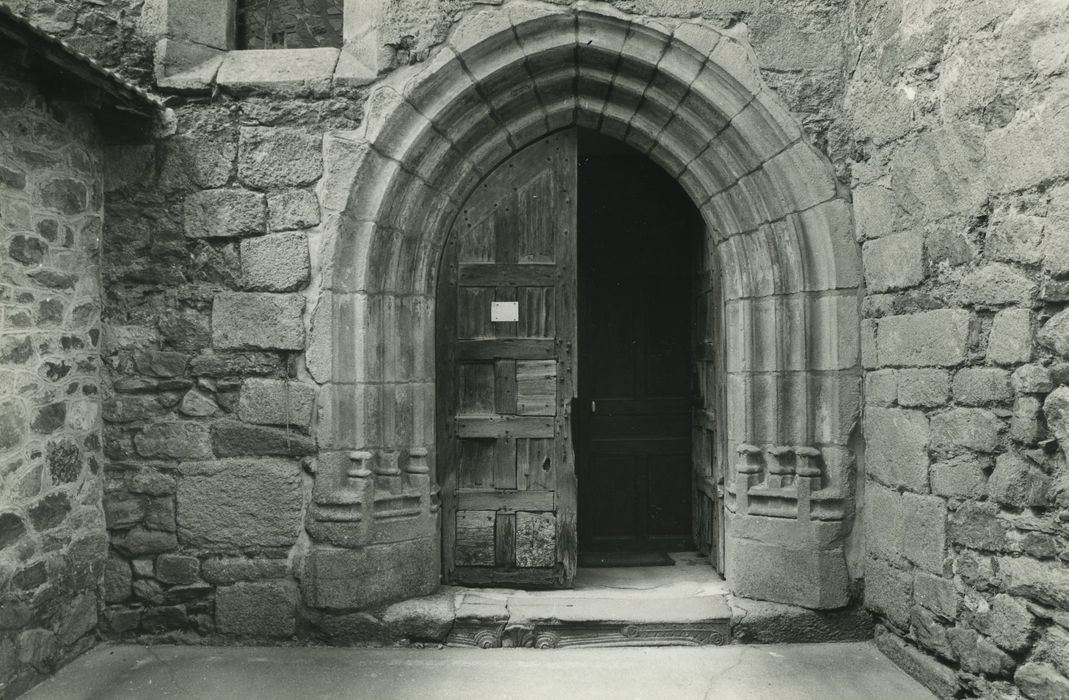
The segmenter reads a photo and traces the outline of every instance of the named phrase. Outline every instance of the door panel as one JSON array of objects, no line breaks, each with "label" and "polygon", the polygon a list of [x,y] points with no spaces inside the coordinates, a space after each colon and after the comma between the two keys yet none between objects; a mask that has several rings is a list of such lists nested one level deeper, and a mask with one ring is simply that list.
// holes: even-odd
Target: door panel
[{"label": "door panel", "polygon": [[582,548],[591,551],[689,548],[692,544],[691,529],[692,503],[692,413],[694,402],[692,311],[696,226],[693,207],[672,179],[636,153],[599,154],[582,160],[580,168],[580,409],[583,417],[580,444],[580,532]]},{"label": "door panel", "polygon": [[569,415],[574,394],[576,322],[575,309],[575,243],[576,133],[560,131],[524,149],[497,168],[468,200],[450,235],[439,285],[439,467],[443,501],[443,553],[447,581],[458,583],[507,583],[540,586],[568,586],[575,569],[575,474]]}]

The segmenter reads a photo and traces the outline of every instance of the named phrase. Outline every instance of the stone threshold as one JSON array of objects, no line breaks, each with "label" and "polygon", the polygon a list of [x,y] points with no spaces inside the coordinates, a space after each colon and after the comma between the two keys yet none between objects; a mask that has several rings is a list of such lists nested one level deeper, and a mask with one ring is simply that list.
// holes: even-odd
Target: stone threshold
[{"label": "stone threshold", "polygon": [[502,647],[526,647],[545,648],[645,646],[695,646],[740,643],[801,643],[867,640],[873,638],[873,623],[867,612],[852,607],[834,611],[821,611],[736,597],[728,591],[724,582],[696,555],[677,555],[675,567],[580,570],[574,590],[534,591],[482,588],[452,588],[437,595],[452,595],[454,615],[443,640],[447,646],[491,648]]},{"label": "stone threshold", "polygon": [[512,595],[477,589],[459,590],[456,615],[443,642],[448,646],[489,648],[504,647],[564,648],[575,647],[678,646],[839,642],[872,640],[873,622],[868,612],[855,607],[832,611],[816,611],[789,605],[757,601],[727,594],[701,595],[693,597],[601,598],[587,596],[540,598],[536,595]]}]

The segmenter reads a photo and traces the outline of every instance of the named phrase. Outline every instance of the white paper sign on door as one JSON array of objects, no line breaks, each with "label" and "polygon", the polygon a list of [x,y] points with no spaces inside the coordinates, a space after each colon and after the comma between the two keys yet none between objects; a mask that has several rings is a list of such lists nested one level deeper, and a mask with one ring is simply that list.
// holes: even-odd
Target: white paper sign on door
[{"label": "white paper sign on door", "polygon": [[491,302],[491,321],[496,323],[500,322],[504,323],[509,322],[518,322],[519,318],[518,302],[512,301],[504,302]]}]

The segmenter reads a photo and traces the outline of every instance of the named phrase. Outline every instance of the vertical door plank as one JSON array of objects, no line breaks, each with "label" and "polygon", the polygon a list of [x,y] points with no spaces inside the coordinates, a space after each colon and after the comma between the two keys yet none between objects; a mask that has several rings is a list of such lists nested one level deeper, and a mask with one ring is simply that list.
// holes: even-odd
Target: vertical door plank
[{"label": "vertical door plank", "polygon": [[487,488],[492,487],[496,461],[496,440],[491,438],[467,438],[458,440],[459,444],[458,464],[459,468],[459,481],[458,485],[462,488]]},{"label": "vertical door plank", "polygon": [[512,415],[517,413],[517,361],[509,359],[496,360],[494,367],[494,378],[493,382],[494,392],[494,409],[496,413]]},{"label": "vertical door plank", "polygon": [[496,552],[495,531],[496,515],[495,511],[459,511],[456,516],[456,530],[455,561],[457,566],[493,566]]},{"label": "vertical door plank", "polygon": [[493,485],[497,489],[515,489],[517,485],[516,451],[517,447],[515,438],[506,436],[496,439]]},{"label": "vertical door plank", "polygon": [[496,516],[495,543],[495,563],[496,567],[513,568],[515,564],[516,522],[516,513],[497,511]]}]

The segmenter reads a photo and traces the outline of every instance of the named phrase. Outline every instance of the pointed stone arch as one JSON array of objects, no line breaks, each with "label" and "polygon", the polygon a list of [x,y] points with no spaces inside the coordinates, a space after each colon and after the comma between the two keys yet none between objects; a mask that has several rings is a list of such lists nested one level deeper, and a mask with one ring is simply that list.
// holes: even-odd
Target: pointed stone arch
[{"label": "pointed stone arch", "polygon": [[[726,345],[722,373],[726,434],[722,439],[728,524],[726,576],[739,595],[822,608],[847,604],[849,579],[844,544],[853,522],[854,457],[848,444],[860,409],[859,262],[848,198],[839,188],[827,159],[808,144],[802,130],[761,78],[752,49],[730,35],[691,21],[656,22],[619,13],[607,5],[583,3],[568,7],[521,2],[469,13],[425,63],[394,72],[371,90],[361,131],[329,139],[323,197],[328,234],[322,300],[315,314],[316,333],[330,333],[332,349],[319,421],[320,460],[308,529],[314,540],[349,550],[310,555],[309,582],[325,575],[332,557],[363,561],[377,544],[425,539],[420,567],[436,567],[433,490],[425,467],[434,450],[434,306],[437,266],[453,217],[481,179],[509,155],[551,131],[575,125],[592,128],[634,146],[676,177],[704,216],[710,269],[716,270],[719,327]],[[370,504],[425,482],[423,517],[406,522],[372,517]]]}]

